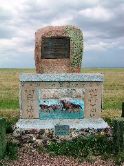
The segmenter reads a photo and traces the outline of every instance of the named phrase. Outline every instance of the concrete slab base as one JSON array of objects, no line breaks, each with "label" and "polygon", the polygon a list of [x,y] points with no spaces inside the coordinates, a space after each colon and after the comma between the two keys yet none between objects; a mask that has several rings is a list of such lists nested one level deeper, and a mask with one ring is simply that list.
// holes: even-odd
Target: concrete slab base
[{"label": "concrete slab base", "polygon": [[109,127],[107,123],[101,118],[97,119],[89,118],[86,118],[82,119],[56,119],[52,120],[48,119],[49,120],[32,119],[21,119],[16,123],[16,127],[20,129],[20,130],[24,130],[37,129],[37,130],[44,129],[54,129],[55,125],[69,125],[70,128],[81,129],[87,129],[85,128],[94,129],[102,129],[107,128]]}]

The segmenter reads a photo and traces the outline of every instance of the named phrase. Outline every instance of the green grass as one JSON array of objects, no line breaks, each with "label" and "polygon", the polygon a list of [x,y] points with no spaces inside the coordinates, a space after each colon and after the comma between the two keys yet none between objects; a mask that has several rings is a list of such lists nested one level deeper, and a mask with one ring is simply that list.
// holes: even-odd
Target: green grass
[{"label": "green grass", "polygon": [[85,159],[90,155],[102,155],[106,153],[109,154],[112,152],[112,140],[108,139],[105,135],[98,134],[100,135],[92,135],[85,137],[86,136],[79,137],[69,141],[64,141],[60,143],[55,142],[51,142],[49,145],[48,144],[46,149],[48,152],[52,152],[57,155],[62,155],[71,156],[75,158]]},{"label": "green grass", "polygon": [[6,100],[0,100],[0,108],[5,109],[11,109],[9,108],[14,109],[20,108],[19,107],[19,103],[18,99],[12,100],[14,99],[7,100],[9,99],[4,99]]},{"label": "green grass", "polygon": [[103,73],[104,75],[104,91],[103,98],[104,96],[103,100],[104,102],[103,104],[103,108],[104,110],[113,109],[119,109],[119,111],[122,107],[122,102],[124,102],[124,68],[100,68],[102,69],[98,68],[94,68],[96,69],[82,69],[82,72],[93,72],[98,73],[96,72]]},{"label": "green grass", "polygon": [[[106,110],[121,110],[122,104],[123,101],[124,103],[124,68],[91,68],[82,69],[82,72],[87,73],[103,73],[105,77],[104,86],[104,97],[103,101],[104,101],[103,109]],[[35,69],[0,69],[0,110],[9,109],[11,109],[15,110],[19,109],[19,74],[27,72],[28,73],[35,72]]]},{"label": "green grass", "polygon": [[[19,117],[19,74],[22,73],[26,73],[24,72],[31,73],[36,71],[33,69],[0,69],[0,117],[5,117],[5,118],[7,122],[7,133],[11,133],[12,131],[12,125],[14,125],[17,121]],[[105,75],[104,88],[104,100],[103,98],[104,103],[102,115],[102,117],[107,118],[120,117],[121,115],[121,110],[122,102],[124,102],[124,68],[122,69],[98,69],[93,69],[85,68],[87,69],[82,69],[82,72],[89,73],[102,73]],[[69,156],[78,157],[84,158],[85,156],[89,157],[93,154],[102,152],[103,153],[107,151],[105,150],[111,150],[111,144],[111,143],[108,144],[110,147],[106,146],[108,142],[109,140],[99,137],[98,138],[94,140],[94,137],[89,137],[89,142],[88,140],[86,145],[85,140],[85,138],[78,139],[74,141],[70,142],[64,142],[62,145],[58,144],[52,144],[48,147],[48,151],[53,152],[54,150],[55,154],[60,154],[60,155],[64,153],[67,154],[67,151]],[[13,156],[16,158],[15,154],[17,149],[15,145],[11,144],[9,144],[8,149],[8,155]],[[97,141],[102,146],[98,146],[98,151],[93,151],[95,145],[97,148]],[[120,157],[119,154],[117,160],[122,160],[123,154],[120,153]],[[13,148],[15,148],[14,154],[13,152]],[[109,119],[109,120],[111,124],[111,119]],[[100,142],[104,140],[104,142]],[[84,155],[84,151],[86,152]],[[74,155],[76,154],[77,156]]]},{"label": "green grass", "polygon": [[19,74],[22,73],[26,72],[31,73],[29,72],[34,72],[34,70],[32,69],[0,69],[0,109],[18,109],[19,107]]},{"label": "green grass", "polygon": [[[83,135],[74,139],[70,140],[64,140],[60,142],[54,141],[51,140],[48,144],[38,148],[39,152],[47,152],[51,154],[52,155],[59,155],[70,156],[74,158],[78,158],[80,160],[89,161],[93,162],[92,161],[98,160],[98,156],[101,156],[102,159],[113,159],[111,160],[115,161],[116,165],[121,165],[124,161],[124,137],[123,139],[124,131],[124,118],[116,118],[111,120],[112,134],[112,136],[107,134],[107,133],[105,130],[101,132],[100,130],[99,132],[92,134],[94,133],[90,133],[90,135],[84,136]],[[112,138],[113,136],[113,140]],[[96,156],[96,160],[95,158]]]}]

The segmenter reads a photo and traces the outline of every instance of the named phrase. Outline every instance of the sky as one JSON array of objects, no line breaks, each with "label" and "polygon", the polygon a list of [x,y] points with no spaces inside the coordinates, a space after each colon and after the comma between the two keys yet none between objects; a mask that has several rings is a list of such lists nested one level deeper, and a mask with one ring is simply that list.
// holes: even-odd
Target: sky
[{"label": "sky", "polygon": [[82,30],[84,38],[84,51],[83,56],[82,67],[124,67],[124,0],[16,0],[0,0],[0,68],[30,68],[34,67],[34,57],[35,31],[40,28],[51,25],[53,26],[58,25],[73,25],[78,27]]}]

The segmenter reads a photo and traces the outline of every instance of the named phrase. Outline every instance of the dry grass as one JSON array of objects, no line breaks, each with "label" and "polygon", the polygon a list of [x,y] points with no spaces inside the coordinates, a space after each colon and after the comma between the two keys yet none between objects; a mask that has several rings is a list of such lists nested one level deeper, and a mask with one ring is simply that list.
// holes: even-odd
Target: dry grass
[{"label": "dry grass", "polygon": [[[124,102],[124,68],[120,69],[82,69],[82,72],[93,72],[97,73],[99,72],[104,74],[105,75],[104,90],[104,107],[103,116],[109,116],[116,115],[116,116],[120,115],[120,113],[122,102]],[[3,110],[18,110],[19,108],[18,93],[19,95],[19,74],[25,72],[29,72],[27,73],[34,72],[36,71],[33,69],[0,69],[0,109]]]},{"label": "dry grass", "polygon": [[103,73],[105,78],[104,85],[104,109],[106,110],[110,109],[109,110],[113,109],[116,110],[118,109],[121,110],[122,104],[123,101],[124,103],[124,68],[118,69],[119,68],[115,69],[115,68],[113,69],[86,69],[81,71],[84,72],[98,72]]},{"label": "dry grass", "polygon": [[33,70],[31,69],[0,69],[0,109],[15,109],[19,108],[19,103],[18,99],[19,93],[19,74],[25,72],[33,72]]},{"label": "dry grass", "polygon": [[0,117],[4,117],[8,122],[12,120],[13,122],[13,120],[17,120],[19,117],[19,110],[7,109],[2,110],[4,109],[0,109]]},{"label": "dry grass", "polygon": [[101,115],[102,115],[103,118],[111,118],[109,119],[117,117],[121,117],[121,115],[122,111],[118,109],[110,109],[102,111]]}]

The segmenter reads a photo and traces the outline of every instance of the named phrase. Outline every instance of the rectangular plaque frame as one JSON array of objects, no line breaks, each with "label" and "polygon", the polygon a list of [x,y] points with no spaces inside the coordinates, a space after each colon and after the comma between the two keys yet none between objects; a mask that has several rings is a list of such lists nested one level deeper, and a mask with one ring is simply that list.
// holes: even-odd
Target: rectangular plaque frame
[{"label": "rectangular plaque frame", "polygon": [[55,135],[60,136],[70,135],[69,134],[69,129],[70,129],[69,125],[55,125]]},{"label": "rectangular plaque frame", "polygon": [[60,59],[69,58],[70,56],[70,38],[68,37],[43,37],[42,40],[41,54],[41,58],[44,59]]},{"label": "rectangular plaque frame", "polygon": [[39,107],[39,117],[41,120],[52,119],[83,119],[84,117],[84,90],[79,88],[65,88],[63,89],[37,89],[37,99]]}]

